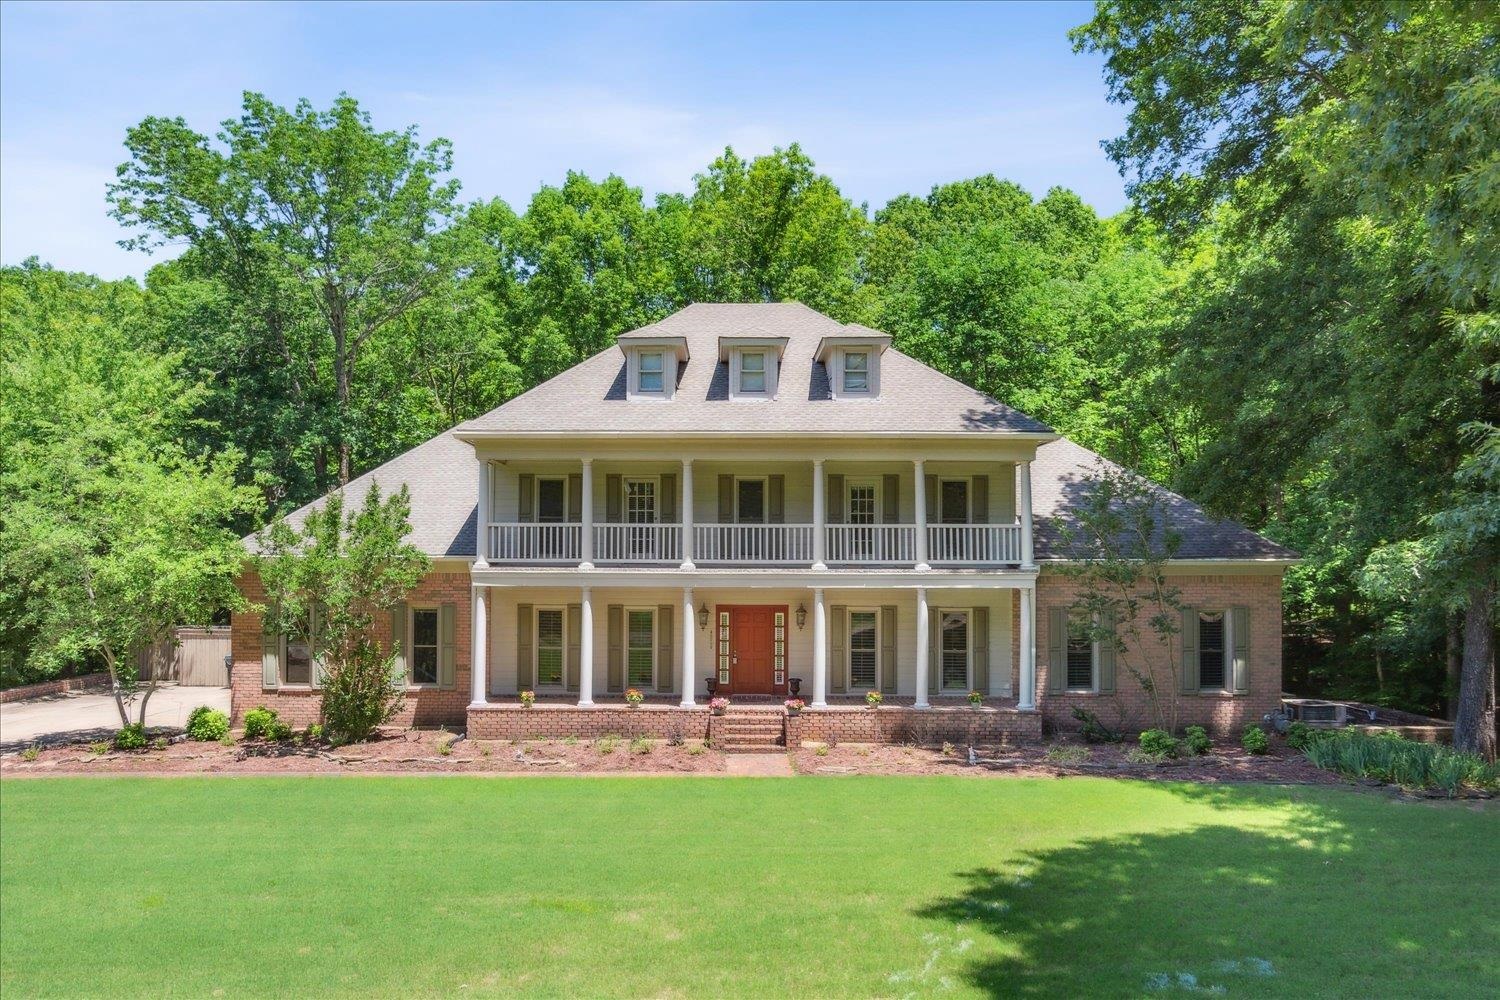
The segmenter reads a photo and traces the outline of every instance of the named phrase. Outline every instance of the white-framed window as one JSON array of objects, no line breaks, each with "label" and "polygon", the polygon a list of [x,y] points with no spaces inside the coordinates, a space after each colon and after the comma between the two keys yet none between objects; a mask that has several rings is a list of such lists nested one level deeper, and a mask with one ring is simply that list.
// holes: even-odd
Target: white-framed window
[{"label": "white-framed window", "polygon": [[657,493],[659,480],[655,477],[628,477],[623,480],[625,522],[629,524],[655,524],[658,519]]},{"label": "white-framed window", "polygon": [[540,688],[563,688],[565,679],[565,607],[542,607],[535,610],[535,636],[534,649],[536,685]]},{"label": "white-framed window", "polygon": [[969,478],[941,478],[938,482],[938,522],[942,524],[959,525],[971,523],[971,486]]},{"label": "white-framed window", "polygon": [[843,392],[854,394],[866,393],[870,390],[869,371],[869,363],[870,355],[868,351],[849,351],[843,355]]},{"label": "white-framed window", "polygon": [[847,523],[854,525],[873,525],[881,522],[881,483],[874,479],[850,479],[845,482]]},{"label": "white-framed window", "polygon": [[749,394],[764,394],[767,390],[767,356],[765,351],[747,351],[740,354],[739,392]]},{"label": "white-framed window", "polygon": [[1206,691],[1223,691],[1229,688],[1229,665],[1232,660],[1230,649],[1230,616],[1223,610],[1199,610],[1198,615],[1199,649],[1199,689]]},{"label": "white-framed window", "polygon": [[848,613],[848,627],[849,631],[847,651],[848,658],[847,671],[849,690],[875,690],[879,685],[879,615],[876,609],[851,609]]},{"label": "white-framed window", "polygon": [[639,354],[637,369],[637,391],[644,394],[662,394],[664,390],[663,372],[664,368],[664,353],[659,351],[644,351]]},{"label": "white-framed window", "polygon": [[409,608],[408,634],[408,682],[417,686],[439,684],[439,612],[436,606],[413,606]]},{"label": "white-framed window", "polygon": [[628,608],[624,611],[626,622],[626,687],[650,687],[654,684],[656,651],[655,620],[655,608]]},{"label": "white-framed window", "polygon": [[1093,635],[1092,624],[1087,612],[1075,609],[1069,611],[1065,656],[1066,689],[1070,691],[1092,691],[1097,689],[1098,644]]},{"label": "white-framed window", "polygon": [[939,664],[940,691],[970,691],[970,681],[972,650],[970,614],[968,610],[954,609],[940,611]]}]

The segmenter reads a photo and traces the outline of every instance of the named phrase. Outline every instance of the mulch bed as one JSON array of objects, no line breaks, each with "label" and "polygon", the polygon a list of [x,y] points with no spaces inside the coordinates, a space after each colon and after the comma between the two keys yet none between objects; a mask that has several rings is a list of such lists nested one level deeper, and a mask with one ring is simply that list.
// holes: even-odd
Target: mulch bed
[{"label": "mulch bed", "polygon": [[[522,773],[721,773],[724,769],[724,753],[708,749],[697,750],[698,740],[674,747],[663,741],[650,741],[648,753],[633,751],[631,741],[621,740],[606,754],[597,741],[472,741],[438,730],[385,730],[372,742],[335,748],[288,743],[243,742],[227,747],[217,743],[178,741],[163,749],[93,754],[86,743],[43,748],[34,761],[25,761],[20,752],[6,754],[0,761],[0,774],[11,776],[51,774],[257,774],[432,773],[455,774]],[[452,744],[449,754],[442,754],[439,747]]]}]

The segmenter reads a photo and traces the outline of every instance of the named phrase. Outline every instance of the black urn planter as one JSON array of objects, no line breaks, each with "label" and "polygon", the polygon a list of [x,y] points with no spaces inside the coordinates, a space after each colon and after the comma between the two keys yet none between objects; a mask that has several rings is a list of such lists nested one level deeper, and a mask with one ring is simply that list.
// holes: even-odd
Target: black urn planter
[{"label": "black urn planter", "polygon": [[790,692],[793,697],[796,697],[800,695],[800,689],[802,681],[800,677],[791,677],[789,680]]}]

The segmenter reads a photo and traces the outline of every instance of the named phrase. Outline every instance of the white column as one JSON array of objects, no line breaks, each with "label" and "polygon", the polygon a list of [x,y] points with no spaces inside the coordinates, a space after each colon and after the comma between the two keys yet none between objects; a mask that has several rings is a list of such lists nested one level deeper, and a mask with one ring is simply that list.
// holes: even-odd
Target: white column
[{"label": "white column", "polygon": [[1018,463],[1016,471],[1017,481],[1019,517],[1021,528],[1021,567],[1026,570],[1035,568],[1033,542],[1033,528],[1031,474],[1031,461]]},{"label": "white column", "polygon": [[593,487],[592,460],[584,457],[581,461],[581,488],[583,496],[581,502],[581,569],[592,569],[594,557],[593,512]]},{"label": "white column", "polygon": [[[689,570],[694,569],[694,547],[693,543],[694,525],[693,499],[694,495],[692,463],[692,458],[683,458],[682,463],[682,494],[680,503],[682,531],[682,569]],[[691,698],[691,690],[685,690],[685,698]]]},{"label": "white column", "polygon": [[813,465],[813,505],[814,511],[813,570],[826,570],[826,489],[823,459],[815,459]]},{"label": "white column", "polygon": [[[915,488],[914,493],[916,532],[915,544],[916,570],[926,570],[930,568],[928,560],[928,541],[925,475],[925,462],[919,459],[914,461]],[[918,696],[925,697],[925,691]]]},{"label": "white column", "polygon": [[915,708],[929,708],[928,691],[931,665],[929,661],[930,629],[930,619],[927,588],[917,588],[916,593],[917,608],[916,613],[916,675]]},{"label": "white column", "polygon": [[694,597],[693,588],[683,588],[681,636],[682,654],[681,707],[692,707],[696,704],[694,698],[695,676],[695,645],[696,641],[695,628],[696,612],[694,608]]},{"label": "white column", "polygon": [[472,641],[471,660],[471,705],[482,705],[486,702],[488,685],[487,675],[488,657],[488,613],[487,588],[475,584],[472,588],[471,615],[471,637]]},{"label": "white column", "polygon": [[1035,614],[1035,587],[1027,587],[1020,590],[1020,629],[1019,640],[1020,668],[1018,709],[1035,710],[1036,667],[1034,618]]},{"label": "white column", "polygon": [[480,457],[478,470],[475,538],[476,552],[475,567],[488,568],[488,525],[492,517],[490,509],[492,494],[493,473],[491,461]]},{"label": "white column", "polygon": [[593,637],[594,633],[591,594],[591,587],[582,587],[580,597],[580,668],[579,707],[588,707],[594,704],[592,696],[594,676]]},{"label": "white column", "polygon": [[826,611],[823,590],[817,587],[813,590],[814,602],[814,631],[813,635],[814,653],[813,657],[814,669],[814,686],[812,707],[826,707],[828,682]]}]

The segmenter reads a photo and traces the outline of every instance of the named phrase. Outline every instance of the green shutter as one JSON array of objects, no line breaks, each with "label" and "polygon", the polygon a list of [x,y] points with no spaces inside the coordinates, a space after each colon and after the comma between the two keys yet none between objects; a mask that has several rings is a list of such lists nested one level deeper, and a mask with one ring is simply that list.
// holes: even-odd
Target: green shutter
[{"label": "green shutter", "polygon": [[773,474],[768,476],[768,498],[767,507],[768,523],[775,524],[784,524],[784,476],[780,474]]},{"label": "green shutter", "polygon": [[1185,606],[1182,610],[1182,662],[1180,674],[1180,691],[1184,694],[1197,694],[1200,687],[1199,636],[1199,609]]},{"label": "green shutter", "polygon": [[567,608],[567,636],[565,690],[578,692],[581,678],[581,625],[582,617],[580,604],[569,604]]},{"label": "green shutter", "polygon": [[929,607],[928,647],[928,695],[937,695],[940,691],[942,666],[941,661],[941,610],[935,607]]},{"label": "green shutter", "polygon": [[734,476],[721,473],[718,477],[718,523],[723,524],[729,524],[735,522],[734,489]]},{"label": "green shutter", "polygon": [[670,605],[660,605],[657,609],[657,613],[655,622],[657,649],[655,687],[658,692],[670,694],[674,689],[673,679],[675,675],[674,662],[674,607]]},{"label": "green shutter", "polygon": [[392,666],[391,683],[393,687],[405,687],[409,681],[407,651],[407,628],[408,606],[405,601],[395,603],[391,612],[391,646],[394,658]]},{"label": "green shutter", "polygon": [[518,478],[518,512],[517,521],[524,523],[534,521],[535,476],[531,474],[520,474]]},{"label": "green shutter", "polygon": [[568,520],[572,523],[582,523],[582,505],[583,501],[582,490],[582,473],[568,475]]},{"label": "green shutter", "polygon": [[309,642],[314,654],[311,672],[311,685],[315,688],[320,688],[325,685],[327,673],[325,666],[325,657],[320,650],[320,634],[322,630],[322,613],[315,607],[310,613],[310,625]]},{"label": "green shutter", "polygon": [[830,650],[828,668],[829,691],[833,693],[842,693],[846,692],[848,627],[847,606],[835,605],[830,607],[830,631],[829,636]]},{"label": "green shutter", "polygon": [[989,652],[990,646],[989,623],[989,607],[972,607],[970,626],[973,651],[973,688],[988,697],[990,691],[989,680]]},{"label": "green shutter", "polygon": [[882,516],[883,523],[892,524],[899,523],[900,517],[899,487],[900,481],[900,476],[896,474],[885,474],[883,478],[882,497]]},{"label": "green shutter", "polygon": [[456,605],[452,602],[444,602],[439,607],[439,669],[438,678],[440,687],[451,689],[456,687]]},{"label": "green shutter", "polygon": [[1069,610],[1063,606],[1048,609],[1048,641],[1047,690],[1048,694],[1062,694],[1066,688],[1066,675],[1065,652]]},{"label": "green shutter", "polygon": [[624,621],[623,606],[611,604],[607,608],[607,679],[606,690],[612,692],[624,692]]},{"label": "green shutter", "polygon": [[985,475],[977,475],[972,477],[971,494],[971,521],[975,524],[989,524],[989,477]]},{"label": "green shutter", "polygon": [[881,639],[880,652],[880,661],[881,691],[894,694],[897,689],[897,677],[896,606],[882,606],[880,628]]},{"label": "green shutter", "polygon": [[262,664],[263,672],[262,683],[264,688],[274,688],[279,687],[281,650],[280,635],[263,627],[262,634]]},{"label": "green shutter", "polygon": [[830,524],[843,524],[845,519],[845,477],[841,474],[828,474],[827,481],[825,523]]},{"label": "green shutter", "polygon": [[1099,641],[1097,689],[1100,693],[1111,694],[1116,690],[1116,659],[1117,623],[1113,614],[1107,614],[1101,617],[1101,631],[1107,633],[1108,638]]},{"label": "green shutter", "polygon": [[606,475],[606,523],[619,523],[623,521],[623,482],[620,474],[611,473]]},{"label": "green shutter", "polygon": [[658,500],[659,522],[669,524],[677,523],[677,483],[675,474],[663,474],[660,478],[660,494]]},{"label": "green shutter", "polygon": [[1233,648],[1232,653],[1233,677],[1232,681],[1233,691],[1237,694],[1247,694],[1250,689],[1250,664],[1249,657],[1250,629],[1249,610],[1246,606],[1231,608],[1231,624]]},{"label": "green shutter", "polygon": [[517,646],[516,665],[517,691],[533,690],[534,686],[533,644],[535,623],[534,609],[532,604],[519,604],[517,608]]}]

